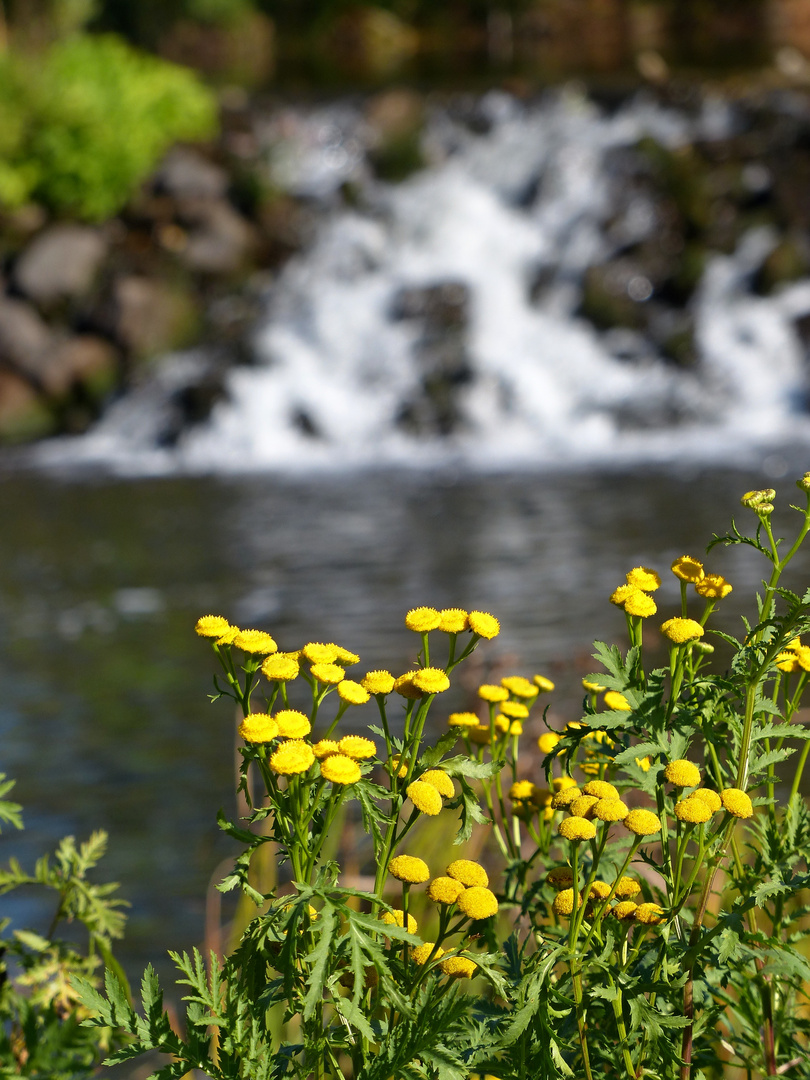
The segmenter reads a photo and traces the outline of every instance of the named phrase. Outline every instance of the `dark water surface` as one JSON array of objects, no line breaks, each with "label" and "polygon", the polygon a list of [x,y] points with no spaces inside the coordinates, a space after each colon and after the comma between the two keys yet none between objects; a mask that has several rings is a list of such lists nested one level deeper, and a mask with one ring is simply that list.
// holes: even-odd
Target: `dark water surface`
[{"label": "dark water surface", "polygon": [[[150,960],[161,966],[167,948],[187,948],[203,939],[204,894],[213,870],[231,850],[215,825],[216,809],[232,810],[233,732],[229,704],[208,702],[214,658],[192,629],[199,614],[220,612],[239,624],[270,629],[283,649],[298,648],[308,640],[335,641],[361,654],[360,673],[377,666],[405,671],[415,655],[417,640],[402,625],[404,611],[419,604],[489,609],[502,620],[502,636],[479,650],[466,689],[461,678],[437,708],[438,721],[486,674],[543,672],[559,684],[551,703],[559,721],[576,718],[593,638],[622,641],[623,618],[606,598],[634,564],[654,565],[666,577],[657,597],[662,619],[676,613],[677,587],[667,568],[680,553],[700,555],[713,532],[724,532],[732,515],[748,525],[738,497],[748,488],[775,483],[783,507],[800,499],[792,480],[808,466],[797,461],[783,482],[748,473],[716,472],[459,477],[385,473],[298,480],[267,477],[71,481],[26,473],[0,478],[4,525],[0,537],[0,654],[2,769],[18,781],[15,794],[25,807],[27,830],[2,835],[2,862],[16,854],[28,864],[65,832],[82,837],[101,826],[112,835],[105,870],[132,904],[128,936],[119,954],[133,974]],[[766,574],[758,556],[745,548],[715,549],[706,563],[734,581],[720,623],[736,630],[738,612],[753,609],[745,588]],[[29,922],[48,915],[22,896],[3,910]],[[801,555],[787,581],[798,589],[808,583],[810,559]],[[779,510],[785,526],[798,514]],[[346,721],[363,724],[362,708]]]}]

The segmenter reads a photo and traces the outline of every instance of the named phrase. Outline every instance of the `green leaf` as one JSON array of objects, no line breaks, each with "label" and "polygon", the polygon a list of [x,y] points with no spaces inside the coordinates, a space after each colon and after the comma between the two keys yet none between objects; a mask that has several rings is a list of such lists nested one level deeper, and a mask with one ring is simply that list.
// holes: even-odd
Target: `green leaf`
[{"label": "green leaf", "polygon": [[335,910],[331,904],[327,904],[321,912],[319,917],[312,925],[311,929],[317,936],[317,942],[305,959],[311,966],[307,982],[307,991],[303,1014],[304,1020],[309,1020],[313,1016],[317,1003],[322,1000],[327,966],[332,947],[336,920]]}]

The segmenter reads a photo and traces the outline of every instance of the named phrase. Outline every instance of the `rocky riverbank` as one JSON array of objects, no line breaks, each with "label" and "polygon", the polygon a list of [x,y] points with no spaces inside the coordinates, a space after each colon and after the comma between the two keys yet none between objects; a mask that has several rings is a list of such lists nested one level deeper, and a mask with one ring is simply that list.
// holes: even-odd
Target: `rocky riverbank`
[{"label": "rocky riverbank", "polygon": [[[160,440],[170,444],[190,425],[204,419],[223,390],[225,373],[232,365],[252,363],[252,332],[278,271],[291,255],[307,247],[324,217],[350,205],[368,209],[381,182],[395,182],[453,150],[433,137],[437,116],[444,115],[485,136],[490,120],[479,98],[458,95],[441,99],[399,89],[333,104],[315,124],[302,120],[307,110],[234,92],[224,95],[222,133],[215,145],[175,147],[120,216],[98,225],[53,221],[34,205],[0,220],[3,265],[0,300],[0,440],[10,442],[85,430],[115,397],[154,378],[166,353],[205,344],[171,394],[171,415],[161,428]],[[690,302],[711,252],[731,252],[751,226],[771,225],[776,239],[752,273],[751,289],[764,295],[810,272],[810,210],[806,196],[810,174],[810,106],[805,89],[768,86],[716,100],[717,132],[708,123],[700,137],[673,150],[650,138],[611,154],[608,176],[613,204],[607,226],[609,254],[593,260],[578,287],[577,314],[613,339],[615,355],[630,362],[649,346],[668,363],[686,366],[696,363]],[[441,413],[441,433],[453,430],[453,389],[465,380],[454,342],[462,339],[467,302],[452,295],[453,283],[438,282],[427,298],[407,296],[391,319],[414,318],[413,306],[425,305],[431,348],[422,350],[427,413],[416,408],[402,423],[418,425],[421,414]],[[675,111],[696,114],[710,94],[697,86],[672,84],[645,89]],[[547,264],[526,279],[530,296],[540,306],[560,283]],[[628,95],[625,89],[593,92],[604,110],[616,109]],[[541,174],[514,198],[524,208],[536,198],[545,178]],[[632,228],[635,210],[647,216]]]}]

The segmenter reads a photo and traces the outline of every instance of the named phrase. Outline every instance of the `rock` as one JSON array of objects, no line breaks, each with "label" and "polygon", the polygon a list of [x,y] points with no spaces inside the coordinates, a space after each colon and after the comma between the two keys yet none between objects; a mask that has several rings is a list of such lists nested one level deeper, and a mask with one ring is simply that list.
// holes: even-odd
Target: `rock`
[{"label": "rock", "polygon": [[208,160],[200,153],[190,148],[177,146],[173,148],[165,157],[154,177],[152,183],[153,190],[158,195],[168,195],[177,200],[193,199],[216,200],[223,198],[228,191],[229,179],[226,171]]},{"label": "rock", "polygon": [[7,297],[0,297],[0,361],[12,367],[35,383],[40,383],[43,370],[47,365],[48,352],[53,348],[54,338],[48,326],[35,309],[25,301]]},{"label": "rock", "polygon": [[19,442],[46,436],[53,433],[56,425],[54,416],[32,386],[30,382],[16,373],[0,368],[0,439],[4,442]]},{"label": "rock", "polygon": [[165,282],[143,276],[133,275],[117,279],[113,286],[114,327],[115,335],[124,347],[137,358],[141,359],[188,345],[193,340],[198,328],[198,314],[192,297],[177,286],[168,286]]},{"label": "rock", "polygon": [[84,393],[96,401],[102,398],[114,385],[118,374],[119,354],[111,343],[95,335],[81,334],[59,343],[50,354],[48,364],[44,373],[43,384],[47,392],[55,396],[63,395],[76,386],[81,386]]},{"label": "rock", "polygon": [[225,201],[218,201],[207,206],[199,226],[189,231],[185,245],[178,255],[190,270],[210,274],[230,274],[240,269],[245,263],[255,245],[255,235],[249,223]]},{"label": "rock", "polygon": [[13,282],[21,292],[38,304],[46,308],[62,300],[81,297],[89,291],[107,253],[107,243],[101,232],[88,226],[66,224],[49,227],[35,237],[19,258],[14,269]]}]

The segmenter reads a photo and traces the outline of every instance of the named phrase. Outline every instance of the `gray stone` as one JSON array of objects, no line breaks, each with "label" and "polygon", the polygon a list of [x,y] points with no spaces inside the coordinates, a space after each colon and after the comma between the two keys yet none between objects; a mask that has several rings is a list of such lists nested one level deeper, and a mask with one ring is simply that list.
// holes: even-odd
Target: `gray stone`
[{"label": "gray stone", "polygon": [[99,394],[107,390],[114,381],[118,364],[118,353],[111,343],[92,334],[81,334],[61,342],[50,352],[47,364],[43,370],[41,380],[46,393],[56,396],[64,395],[73,385],[80,384],[90,391],[98,390]]},{"label": "gray stone", "polygon": [[244,264],[255,243],[255,236],[248,222],[226,202],[216,202],[209,206],[199,226],[189,231],[187,243],[180,256],[185,264],[193,271],[216,274],[234,272]]},{"label": "gray stone", "polygon": [[53,346],[54,340],[52,332],[36,310],[27,302],[7,297],[0,297],[0,361],[36,382],[41,382],[42,373],[47,364],[48,353]]},{"label": "gray stone", "polygon": [[188,344],[197,329],[198,317],[192,297],[178,288],[169,287],[166,283],[140,275],[130,275],[116,279],[113,290],[114,322],[115,335],[122,345],[138,357],[154,355]]},{"label": "gray stone", "polygon": [[4,442],[21,442],[44,436],[53,432],[55,425],[54,417],[28,380],[13,372],[0,368],[0,439]]},{"label": "gray stone", "polygon": [[51,226],[36,236],[19,258],[14,271],[14,282],[23,293],[35,302],[46,307],[61,300],[79,297],[88,292],[107,252],[107,243],[99,231],[91,227],[67,224]]},{"label": "gray stone", "polygon": [[189,148],[175,147],[167,155],[154,177],[153,186],[158,193],[167,194],[176,199],[200,199],[213,200],[223,198],[228,190],[229,180],[226,171],[209,161],[199,153]]}]

